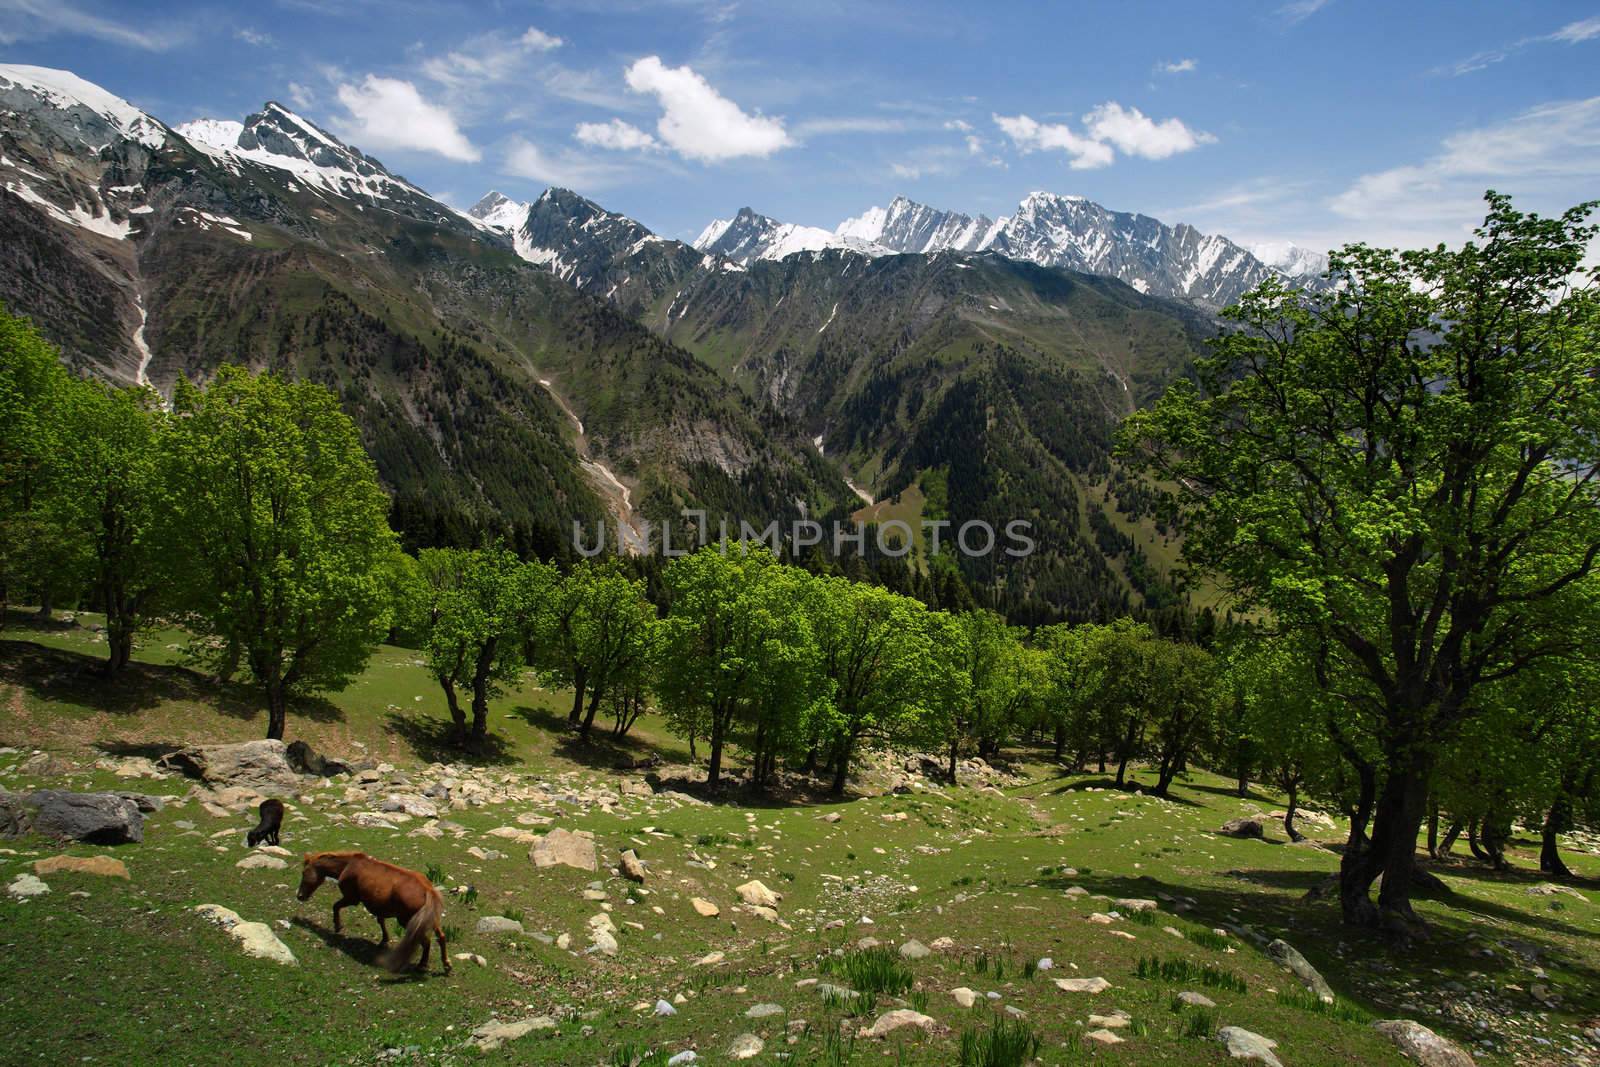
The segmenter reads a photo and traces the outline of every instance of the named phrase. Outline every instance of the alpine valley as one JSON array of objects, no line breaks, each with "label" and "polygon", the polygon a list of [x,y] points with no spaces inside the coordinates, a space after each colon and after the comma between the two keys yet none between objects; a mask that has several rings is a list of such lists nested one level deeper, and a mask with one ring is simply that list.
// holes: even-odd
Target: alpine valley
[{"label": "alpine valley", "polygon": [[[693,246],[665,238],[568,190],[551,189],[529,204],[492,192],[463,214],[276,102],[239,121],[206,119],[173,127],[63,70],[0,65],[0,302],[33,320],[78,371],[169,392],[180,375],[203,380],[223,363],[238,362],[328,384],[357,422],[393,501],[393,521],[410,545],[471,542],[496,533],[541,556],[570,553],[573,521],[643,530],[692,507],[757,526],[807,516],[910,523],[919,549],[910,566],[872,551],[856,564],[933,601],[974,594],[1022,623],[1172,607],[1173,539],[1110,454],[1114,422],[1184,372],[1216,326],[1215,311],[1270,276],[1313,285],[1323,262],[1299,249],[1259,250],[1073,197],[1034,193],[1001,220],[940,211],[900,198],[829,230],[778,223],[747,209],[709,226]],[[1032,556],[927,559],[922,520],[1031,522]]]}]

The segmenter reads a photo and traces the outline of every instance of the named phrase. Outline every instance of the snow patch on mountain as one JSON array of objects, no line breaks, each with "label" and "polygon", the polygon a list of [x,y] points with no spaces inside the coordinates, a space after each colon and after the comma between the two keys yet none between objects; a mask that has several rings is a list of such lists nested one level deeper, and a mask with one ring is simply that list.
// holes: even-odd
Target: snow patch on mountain
[{"label": "snow patch on mountain", "polygon": [[1289,277],[1295,278],[1320,275],[1328,269],[1328,258],[1326,254],[1313,251],[1286,241],[1256,243],[1250,246],[1248,251],[1259,260]]},{"label": "snow patch on mountain", "polygon": [[[96,117],[118,134],[152,149],[161,147],[166,142],[167,128],[156,119],[119,97],[67,71],[28,65],[0,64],[0,105],[5,105],[5,96],[23,91],[57,110],[70,113],[80,109]],[[96,148],[103,148],[106,142],[101,142]]]}]

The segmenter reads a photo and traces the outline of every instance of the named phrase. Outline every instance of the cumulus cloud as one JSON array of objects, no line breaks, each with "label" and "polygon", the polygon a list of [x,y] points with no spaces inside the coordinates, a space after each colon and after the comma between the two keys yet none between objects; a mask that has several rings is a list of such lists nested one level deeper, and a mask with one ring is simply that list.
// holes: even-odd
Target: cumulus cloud
[{"label": "cumulus cloud", "polygon": [[1018,149],[1025,154],[1037,151],[1065,151],[1069,156],[1071,169],[1093,169],[1110,165],[1114,159],[1114,150],[1107,144],[1078,134],[1065,124],[1043,124],[1026,115],[1002,116],[996,114],[992,118],[1002,132],[1011,139]]},{"label": "cumulus cloud", "polygon": [[575,138],[582,143],[597,147],[615,150],[656,150],[661,147],[659,142],[647,132],[619,119],[613,119],[606,123],[582,123],[577,126],[574,133]]},{"label": "cumulus cloud", "polygon": [[1156,69],[1158,73],[1175,74],[1194,72],[1198,65],[1197,60],[1190,57],[1175,61],[1164,61],[1157,64]]},{"label": "cumulus cloud", "polygon": [[341,133],[367,150],[397,149],[430,152],[458,161],[477,162],[482,155],[461,131],[449,111],[426,101],[410,82],[368,74],[360,84],[341,84],[337,91],[338,99],[348,112],[348,118],[338,124]]},{"label": "cumulus cloud", "polygon": [[523,46],[532,50],[543,52],[553,50],[562,46],[564,42],[561,37],[548,34],[535,27],[530,26],[520,39]]},{"label": "cumulus cloud", "polygon": [[1006,116],[992,115],[993,121],[1021,152],[1060,151],[1067,153],[1071,169],[1093,169],[1110,165],[1118,152],[1147,159],[1163,159],[1215,141],[1214,135],[1192,129],[1178,119],[1154,120],[1135,108],[1108,101],[1082,116],[1083,129],[1081,133],[1065,123],[1041,123],[1027,115]]},{"label": "cumulus cloud", "polygon": [[669,68],[655,55],[635,61],[625,72],[626,83],[632,92],[654,95],[663,109],[656,131],[661,141],[686,158],[709,163],[747,156],[766,157],[794,143],[779,119],[747,113],[721,94],[689,66]]},{"label": "cumulus cloud", "polygon": [[1099,106],[1083,117],[1087,131],[1095,141],[1108,142],[1125,154],[1150,159],[1163,159],[1215,141],[1215,137],[1207,133],[1192,130],[1175,117],[1157,123],[1135,108],[1126,108],[1112,101]]}]

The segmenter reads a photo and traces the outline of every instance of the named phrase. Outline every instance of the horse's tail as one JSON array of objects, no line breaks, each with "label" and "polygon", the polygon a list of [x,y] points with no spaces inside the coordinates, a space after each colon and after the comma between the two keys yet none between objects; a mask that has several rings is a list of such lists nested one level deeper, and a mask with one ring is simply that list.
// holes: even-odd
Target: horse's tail
[{"label": "horse's tail", "polygon": [[438,924],[443,912],[443,900],[437,889],[430,884],[425,902],[413,915],[406,926],[404,935],[396,947],[390,951],[385,964],[391,972],[398,972],[409,964],[419,943],[426,943],[428,936]]}]

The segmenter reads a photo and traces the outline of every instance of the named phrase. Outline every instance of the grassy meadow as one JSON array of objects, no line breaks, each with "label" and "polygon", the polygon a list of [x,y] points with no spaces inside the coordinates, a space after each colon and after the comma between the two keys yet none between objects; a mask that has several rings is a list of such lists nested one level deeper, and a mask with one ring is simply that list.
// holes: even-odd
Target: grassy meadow
[{"label": "grassy meadow", "polygon": [[[347,779],[309,785],[289,806],[281,843],[295,854],[285,869],[238,869],[254,814],[208,816],[183,778],[121,780],[95,761],[159,753],[183,742],[255,739],[266,720],[247,690],[220,686],[178,664],[179,633],[147,634],[128,678],[110,686],[94,673],[99,637],[88,626],[41,624],[14,613],[0,637],[1,782],[9,790],[126,788],[175,798],[147,820],[144,844],[105,849],[22,838],[0,846],[0,883],[58,852],[121,858],[131,880],[50,873],[50,893],[22,900],[1,893],[0,1061],[15,1063],[466,1063],[633,1064],[696,1050],[699,1063],[726,1063],[735,1040],[751,1033],[765,1046],[750,1063],[1005,1065],[1004,1034],[1019,1033],[1037,1063],[1217,1064],[1230,1062],[1215,1030],[1237,1025],[1271,1038],[1288,1066],[1403,1062],[1371,1020],[1410,1017],[1470,1047],[1483,1063],[1595,1063],[1600,1047],[1583,1034],[1600,1013],[1600,856],[1570,848],[1567,862],[1591,883],[1571,892],[1539,893],[1536,842],[1519,835],[1506,875],[1461,858],[1435,866],[1451,893],[1419,902],[1434,937],[1402,956],[1339,924],[1336,904],[1299,899],[1338,867],[1339,825],[1301,823],[1311,842],[1291,846],[1277,823],[1264,841],[1227,839],[1212,832],[1239,813],[1277,810],[1280,798],[1196,772],[1179,781],[1170,800],[1114,790],[1100,775],[1065,775],[1036,752],[1014,750],[1012,784],[853,797],[842,803],[738,800],[708,804],[670,792],[626,794],[617,760],[658,752],[668,764],[688,761],[687,747],[647,717],[626,742],[579,746],[561,727],[570,696],[525,684],[493,702],[494,748],[463,775],[542,789],[541,805],[490,804],[443,812],[440,838],[349,821],[372,801],[353,799]],[[297,707],[289,731],[325,754],[382,761],[419,780],[445,760],[443,701],[411,651],[384,646],[350,689]],[[446,894],[454,973],[392,976],[376,964],[376,921],[352,908],[342,938],[330,929],[335,887],[297,903],[298,852],[352,848],[435,876]],[[594,833],[601,869],[535,868],[524,845],[487,831],[548,825]],[[191,909],[209,902],[269,925],[299,959],[293,968],[250,957]],[[1332,1007],[1315,1002],[1258,947],[1277,936],[1300,948],[1339,994]],[[475,1026],[539,1016],[557,1023],[485,1053],[468,1043]],[[735,887],[756,878],[783,896],[775,924],[739,908]],[[858,1037],[883,1012],[906,1006],[933,1017],[935,1027]],[[612,916],[621,950],[614,958],[585,952],[588,920],[602,910]],[[637,888],[610,871],[621,849],[634,848],[650,872]],[[525,935],[477,934],[478,919],[499,914],[521,921]],[[1094,977],[1111,983],[1100,993],[1062,992],[1053,979]],[[63,761],[43,777],[18,769],[38,749]],[[1120,1012],[1127,1016],[1108,1046],[1087,1037]],[[904,961],[895,949],[912,938],[934,949],[924,958]],[[720,916],[703,918],[689,904],[697,896],[718,904]],[[1188,1008],[1176,994],[1202,992],[1216,1008]],[[1120,898],[1156,900],[1155,911],[1133,912]],[[952,994],[964,986],[977,994],[970,1008]],[[858,948],[873,938],[890,952]]]}]

